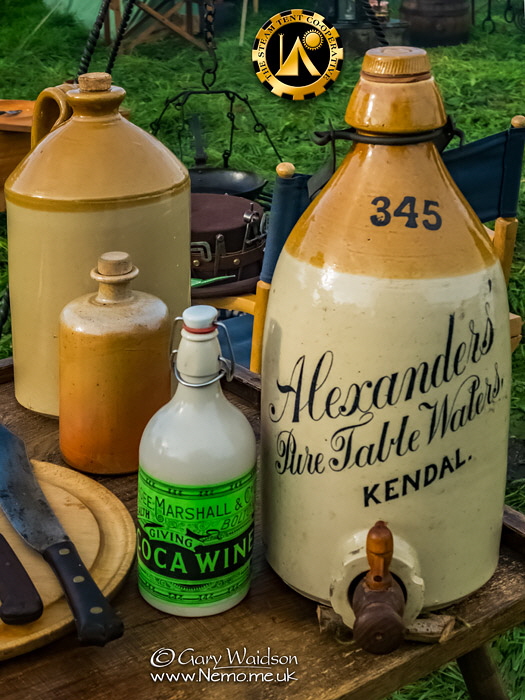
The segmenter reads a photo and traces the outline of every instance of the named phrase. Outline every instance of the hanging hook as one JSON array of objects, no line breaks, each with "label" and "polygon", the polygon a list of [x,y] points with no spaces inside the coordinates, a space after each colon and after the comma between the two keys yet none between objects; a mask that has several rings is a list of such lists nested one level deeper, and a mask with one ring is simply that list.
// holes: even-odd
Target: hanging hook
[{"label": "hanging hook", "polygon": [[206,68],[203,60],[199,57],[199,62],[201,67],[203,71],[201,78],[201,82],[203,86],[207,91],[211,89],[216,81],[216,75],[218,67],[218,62],[214,48],[210,48],[208,51],[211,58],[212,58],[213,64],[211,67]]}]

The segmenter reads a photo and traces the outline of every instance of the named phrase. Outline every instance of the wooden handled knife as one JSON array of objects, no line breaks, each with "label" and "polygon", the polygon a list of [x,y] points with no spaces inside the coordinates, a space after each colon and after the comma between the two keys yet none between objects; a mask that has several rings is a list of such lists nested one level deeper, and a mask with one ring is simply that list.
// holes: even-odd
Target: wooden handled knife
[{"label": "wooden handled knife", "polygon": [[0,618],[5,624],[14,625],[21,625],[35,621],[43,614],[43,604],[39,594],[27,572],[4,536],[0,533]]},{"label": "wooden handled knife", "polygon": [[123,624],[94,581],[75,548],[46,499],[35,477],[22,441],[4,426],[0,425],[0,506],[13,527],[26,542],[41,554],[51,567],[62,586],[74,617],[79,641],[83,644],[102,646],[123,634]]}]

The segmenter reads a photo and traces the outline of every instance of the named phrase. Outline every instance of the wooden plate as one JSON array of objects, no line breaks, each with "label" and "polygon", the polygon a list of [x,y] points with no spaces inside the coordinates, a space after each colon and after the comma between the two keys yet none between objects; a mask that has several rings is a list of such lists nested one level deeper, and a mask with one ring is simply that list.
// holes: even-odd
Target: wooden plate
[{"label": "wooden plate", "polygon": [[35,102],[27,100],[14,100],[0,99],[0,110],[4,111],[17,110],[21,110],[20,114],[12,115],[0,115],[0,130],[5,131],[13,131],[30,132],[32,124],[34,106]]},{"label": "wooden plate", "polygon": [[[120,500],[106,488],[92,479],[75,471],[49,463],[32,460],[36,476],[49,502],[104,595],[109,598],[117,592],[133,563],[136,541],[135,526],[129,513]],[[40,647],[74,629],[73,617],[58,581],[43,558],[23,541],[10,525],[4,515],[0,512],[0,531],[7,539],[28,572],[40,594],[44,604],[44,611],[40,619],[30,624],[17,626],[7,625],[0,621],[0,659],[10,658]]]}]

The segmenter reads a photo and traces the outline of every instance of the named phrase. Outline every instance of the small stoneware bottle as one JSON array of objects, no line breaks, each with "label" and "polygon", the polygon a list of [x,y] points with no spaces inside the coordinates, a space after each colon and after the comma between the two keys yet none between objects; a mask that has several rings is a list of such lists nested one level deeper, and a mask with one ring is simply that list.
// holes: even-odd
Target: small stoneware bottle
[{"label": "small stoneware bottle", "polygon": [[66,305],[61,313],[59,327],[60,370],[59,393],[59,431],[61,452],[68,464],[82,471],[101,474],[129,473],[137,470],[139,441],[150,416],[170,398],[169,346],[170,326],[168,310],[165,304],[155,296],[132,290],[130,284],[140,271],[132,264],[129,254],[122,252],[109,252],[100,256],[97,267],[90,274],[99,284],[98,292],[82,296]]},{"label": "small stoneware bottle", "polygon": [[253,536],[256,445],[252,428],[244,415],[224,397],[219,380],[224,374],[217,335],[216,310],[210,306],[193,306],[183,312],[182,335],[176,361],[177,391],[169,403],[158,411],[149,422],[141,440],[138,491],[138,572],[140,592],[146,601],[162,611],[183,616],[204,616],[224,612],[243,599],[249,588]]}]

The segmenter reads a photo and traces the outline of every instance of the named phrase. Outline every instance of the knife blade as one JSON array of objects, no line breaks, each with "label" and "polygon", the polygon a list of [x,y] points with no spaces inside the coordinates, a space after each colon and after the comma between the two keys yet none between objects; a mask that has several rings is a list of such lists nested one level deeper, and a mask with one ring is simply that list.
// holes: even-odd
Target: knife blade
[{"label": "knife blade", "polygon": [[103,646],[108,642],[123,635],[123,624],[94,581],[79,555],[74,544],[70,539],[50,506],[35,477],[22,440],[0,424],[0,506],[13,527],[28,544],[40,553],[53,570],[62,587],[74,617],[79,641],[83,644]]},{"label": "knife blade", "polygon": [[2,603],[0,607],[0,618],[5,624],[14,625],[26,624],[35,621],[42,615],[43,609],[42,600],[29,575],[4,536],[0,533],[0,599]]}]

